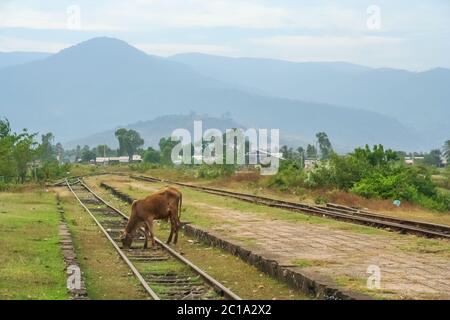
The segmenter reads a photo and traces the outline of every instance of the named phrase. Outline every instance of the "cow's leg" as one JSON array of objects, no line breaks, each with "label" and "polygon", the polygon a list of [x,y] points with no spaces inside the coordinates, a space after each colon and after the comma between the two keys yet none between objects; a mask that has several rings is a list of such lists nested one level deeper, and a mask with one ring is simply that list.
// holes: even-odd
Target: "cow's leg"
[{"label": "cow's leg", "polygon": [[174,228],[175,224],[172,214],[170,214],[170,219],[171,229],[170,234],[167,241],[167,245],[168,243],[169,245],[172,240],[174,232]]},{"label": "cow's leg", "polygon": [[180,222],[178,215],[176,215],[174,219],[175,221],[175,233],[174,244],[176,244],[178,239],[178,234],[181,223]]},{"label": "cow's leg", "polygon": [[145,229],[144,233],[145,237],[145,241],[144,244],[143,249],[147,249],[148,247],[148,239],[149,233],[150,231],[147,223],[144,223],[144,229]]},{"label": "cow's leg", "polygon": [[151,237],[152,247],[155,247],[155,243],[153,227],[153,218],[149,218],[146,222],[147,227],[149,231],[150,239]]}]

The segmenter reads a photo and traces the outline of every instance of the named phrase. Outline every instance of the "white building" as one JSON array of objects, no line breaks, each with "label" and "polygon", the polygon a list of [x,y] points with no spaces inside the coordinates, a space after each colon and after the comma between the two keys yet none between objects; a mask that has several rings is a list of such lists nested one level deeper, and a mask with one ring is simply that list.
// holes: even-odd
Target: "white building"
[{"label": "white building", "polygon": [[[119,157],[98,157],[95,159],[95,163],[98,164],[104,164],[104,165],[112,163],[118,163],[125,164],[129,163],[129,157],[127,156],[121,156]],[[132,158],[132,162],[134,163],[138,162],[142,162],[142,157],[139,155],[133,155]]]},{"label": "white building", "polygon": [[404,158],[405,164],[410,165],[415,165],[413,164],[417,161],[424,161],[424,157],[422,156],[413,156],[411,157],[406,157]]}]

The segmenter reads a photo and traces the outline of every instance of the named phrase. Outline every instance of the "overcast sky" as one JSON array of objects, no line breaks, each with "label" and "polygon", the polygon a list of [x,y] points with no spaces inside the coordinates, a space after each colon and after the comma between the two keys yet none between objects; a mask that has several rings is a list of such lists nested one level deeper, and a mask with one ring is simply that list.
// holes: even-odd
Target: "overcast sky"
[{"label": "overcast sky", "polygon": [[450,0],[338,0],[321,1],[285,0],[270,1],[258,0],[99,0],[64,1],[0,0],[0,51],[35,51],[56,52],[63,48],[97,36],[110,36],[119,38],[151,54],[166,56],[183,52],[198,52],[230,56],[244,56],[274,58],[296,61],[344,61],[377,67],[390,67],[414,70],[422,70],[438,67],[450,67]]}]

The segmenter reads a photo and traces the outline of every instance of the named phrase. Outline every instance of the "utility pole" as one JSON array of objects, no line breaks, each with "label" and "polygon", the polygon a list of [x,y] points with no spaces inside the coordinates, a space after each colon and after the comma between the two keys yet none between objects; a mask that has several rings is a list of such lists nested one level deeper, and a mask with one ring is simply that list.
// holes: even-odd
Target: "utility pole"
[{"label": "utility pole", "polygon": [[103,163],[105,167],[106,165],[106,143],[104,146],[104,160]]}]

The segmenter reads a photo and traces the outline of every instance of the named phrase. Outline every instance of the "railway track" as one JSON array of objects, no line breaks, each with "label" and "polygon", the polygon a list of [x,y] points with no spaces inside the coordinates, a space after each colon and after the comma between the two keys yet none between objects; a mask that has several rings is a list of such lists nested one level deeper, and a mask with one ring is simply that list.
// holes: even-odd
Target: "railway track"
[{"label": "railway track", "polygon": [[156,238],[156,248],[142,249],[145,238],[141,230],[136,237],[130,250],[122,250],[122,244],[119,237],[128,220],[126,215],[109,204],[93,191],[82,180],[77,180],[71,183],[66,179],[66,185],[89,214],[113,246],[152,299],[157,300],[240,300],[239,296],[234,293],[166,244]]},{"label": "railway track", "polygon": [[450,239],[450,226],[430,223],[420,221],[401,219],[390,216],[331,203],[324,205],[314,205],[282,200],[236,192],[201,186],[140,175],[130,175],[131,178],[142,181],[167,183],[202,191],[208,193],[237,199],[249,202],[288,210],[298,212],[306,213],[312,215],[330,218],[342,221],[371,226],[385,229],[402,233],[413,234],[433,238],[441,238]]},{"label": "railway track", "polygon": [[[49,185],[53,187],[64,186],[66,185],[66,180],[67,180],[71,183],[73,183],[85,177],[91,177],[95,176],[108,175],[113,173],[102,172],[100,173],[94,173],[88,174],[81,176],[70,176],[63,179],[50,184]],[[123,172],[115,172],[114,175],[119,176],[128,176],[128,174]]]}]

